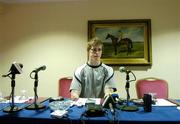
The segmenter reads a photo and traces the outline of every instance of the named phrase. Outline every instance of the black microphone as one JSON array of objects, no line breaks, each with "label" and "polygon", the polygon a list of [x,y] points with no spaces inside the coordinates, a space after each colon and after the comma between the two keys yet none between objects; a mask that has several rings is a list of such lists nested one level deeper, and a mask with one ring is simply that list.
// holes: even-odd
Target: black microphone
[{"label": "black microphone", "polygon": [[44,65],[40,67],[35,69],[36,70],[31,71],[33,72],[37,72],[36,73],[42,70],[45,70],[46,68],[46,66]]},{"label": "black microphone", "polygon": [[14,62],[13,63],[10,69],[11,73],[20,74],[22,73],[23,64]]},{"label": "black microphone", "polygon": [[9,73],[5,75],[2,75],[2,77],[6,77],[10,75],[12,73]]},{"label": "black microphone", "polygon": [[112,103],[109,103],[109,107],[112,114],[114,115],[115,113]]},{"label": "black microphone", "polygon": [[126,69],[126,68],[122,66],[123,67],[119,67],[119,71],[122,73],[125,72],[126,73],[130,73],[131,71]]},{"label": "black microphone", "polygon": [[11,73],[10,71],[8,74],[2,75],[2,77],[6,77],[10,75]]},{"label": "black microphone", "polygon": [[13,63],[10,68],[9,71],[9,73],[4,75],[2,75],[2,77],[6,77],[10,75],[11,74],[21,74],[22,72],[23,64],[14,62]]}]

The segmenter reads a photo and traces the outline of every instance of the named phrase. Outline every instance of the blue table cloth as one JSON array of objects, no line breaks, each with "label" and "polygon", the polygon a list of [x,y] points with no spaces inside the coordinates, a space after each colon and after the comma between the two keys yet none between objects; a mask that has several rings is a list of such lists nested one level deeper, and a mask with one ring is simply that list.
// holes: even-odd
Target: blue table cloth
[{"label": "blue table cloth", "polygon": [[[80,107],[74,106],[70,108],[69,108],[67,116],[66,116],[62,118],[54,118],[49,114],[53,111],[47,106],[49,105],[49,101],[47,101],[42,104],[46,105],[46,108],[41,110],[30,110],[22,109],[21,111],[10,113],[3,112],[3,108],[9,105],[7,104],[0,103],[0,122],[6,124],[15,123],[22,124],[42,124],[40,123],[47,124],[66,123],[73,124],[71,123],[80,124],[84,123],[86,124],[90,123],[101,124],[117,123],[126,124],[133,124],[156,123],[160,124],[161,123],[166,123],[171,124],[180,123],[180,110],[178,110],[176,106],[166,107],[152,107],[152,112],[145,112],[143,108],[144,107],[139,107],[139,110],[134,112],[123,111],[116,109],[115,110],[115,115],[113,116],[109,109],[104,109],[105,113],[105,115],[100,117],[90,117],[84,116],[84,114],[86,110],[85,106]],[[27,106],[27,104],[17,104],[17,106],[23,107]]]}]

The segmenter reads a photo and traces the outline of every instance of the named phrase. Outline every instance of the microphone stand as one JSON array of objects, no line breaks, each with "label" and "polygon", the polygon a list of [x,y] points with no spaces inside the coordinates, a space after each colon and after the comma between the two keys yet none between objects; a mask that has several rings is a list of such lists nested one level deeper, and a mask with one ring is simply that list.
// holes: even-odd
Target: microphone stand
[{"label": "microphone stand", "polygon": [[39,103],[37,103],[38,95],[37,94],[38,80],[38,72],[35,72],[35,76],[34,80],[35,78],[34,85],[34,103],[31,105],[26,107],[26,109],[30,110],[34,110],[43,109],[47,106],[45,106]]},{"label": "microphone stand", "polygon": [[10,113],[13,112],[19,111],[22,109],[20,108],[14,104],[14,95],[15,81],[15,75],[16,74],[12,73],[11,82],[11,86],[12,90],[11,93],[10,98],[12,101],[12,102],[9,107],[4,108],[3,111],[6,112]]},{"label": "microphone stand", "polygon": [[129,92],[130,82],[129,78],[130,79],[129,77],[129,73],[133,73],[130,71],[126,71],[126,83],[125,87],[127,95],[127,98],[126,105],[122,106],[121,110],[126,111],[137,111],[138,109],[138,107],[133,105],[130,106],[129,104],[130,96]]}]

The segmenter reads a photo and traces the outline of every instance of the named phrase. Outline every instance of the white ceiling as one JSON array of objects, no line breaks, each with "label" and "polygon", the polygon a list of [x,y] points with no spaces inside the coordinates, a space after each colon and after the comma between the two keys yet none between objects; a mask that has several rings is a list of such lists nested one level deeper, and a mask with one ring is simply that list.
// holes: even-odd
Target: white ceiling
[{"label": "white ceiling", "polygon": [[79,1],[88,1],[86,0],[0,0],[0,2],[5,3],[11,4],[14,3],[28,3],[41,2],[67,2],[74,1],[72,2]]}]

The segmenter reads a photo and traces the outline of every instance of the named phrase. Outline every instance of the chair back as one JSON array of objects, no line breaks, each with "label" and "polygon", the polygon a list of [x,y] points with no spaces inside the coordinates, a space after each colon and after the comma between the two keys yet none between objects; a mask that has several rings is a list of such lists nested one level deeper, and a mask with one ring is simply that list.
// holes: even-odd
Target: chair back
[{"label": "chair back", "polygon": [[138,99],[143,98],[144,94],[155,93],[155,97],[158,98],[168,98],[168,84],[165,80],[152,77],[147,77],[149,78],[141,79],[136,81],[136,87],[137,97],[140,98]]},{"label": "chair back", "polygon": [[63,97],[66,98],[70,98],[71,96],[69,89],[71,84],[72,78],[73,77],[62,77],[64,78],[60,78],[59,81],[59,88],[58,86],[59,90],[58,88],[59,94],[58,95]]}]

